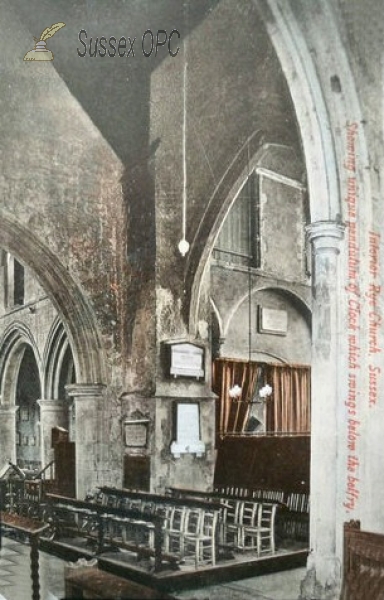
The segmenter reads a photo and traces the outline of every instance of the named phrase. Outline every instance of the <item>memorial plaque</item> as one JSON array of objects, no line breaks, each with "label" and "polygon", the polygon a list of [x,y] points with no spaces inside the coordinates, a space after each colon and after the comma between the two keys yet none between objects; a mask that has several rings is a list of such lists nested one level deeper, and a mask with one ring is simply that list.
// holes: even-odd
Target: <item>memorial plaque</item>
[{"label": "memorial plaque", "polygon": [[133,447],[146,447],[147,443],[147,435],[149,420],[147,419],[143,419],[141,420],[133,420],[125,421],[125,442],[126,446]]},{"label": "memorial plaque", "polygon": [[199,407],[198,403],[177,403],[177,414],[176,433],[177,437],[176,441],[171,444],[171,452],[177,457],[186,453],[193,453],[201,457],[205,451],[205,445],[200,438],[200,424]]},{"label": "memorial plaque", "polygon": [[198,404],[179,403],[177,407],[177,441],[185,441],[189,440],[194,441],[198,441],[200,438],[199,413],[199,408]]},{"label": "memorial plaque", "polygon": [[180,376],[195,377],[198,379],[204,377],[204,353],[203,348],[190,343],[179,343],[171,345],[171,362],[170,373],[175,377]]},{"label": "memorial plaque", "polygon": [[260,306],[258,308],[258,329],[259,333],[266,333],[278,335],[286,335],[288,326],[288,315],[286,310],[271,309]]}]

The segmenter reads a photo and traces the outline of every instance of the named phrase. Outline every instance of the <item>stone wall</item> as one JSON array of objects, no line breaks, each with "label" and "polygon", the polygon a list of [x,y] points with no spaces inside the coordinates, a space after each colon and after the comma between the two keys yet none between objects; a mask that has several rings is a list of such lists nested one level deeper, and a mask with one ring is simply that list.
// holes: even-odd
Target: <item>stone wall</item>
[{"label": "stone wall", "polygon": [[[381,376],[382,246],[379,226],[382,221],[382,71],[378,53],[382,37],[381,5],[372,0],[362,9],[360,2],[250,1],[240,5],[229,0],[195,3],[186,10],[181,2],[109,5],[44,2],[44,12],[34,0],[27,5],[21,0],[0,9],[4,47],[1,60],[0,244],[31,269],[46,294],[68,330],[78,375],[77,388],[69,390],[80,414],[89,419],[78,463],[82,486],[121,480],[124,453],[121,420],[140,404],[151,420],[148,448],[152,464],[151,487],[161,489],[166,481],[185,481],[185,467],[191,469],[193,482],[204,488],[212,483],[214,403],[209,390],[209,368],[204,382],[170,379],[161,362],[162,342],[174,340],[198,341],[204,347],[206,365],[210,364],[211,313],[209,259],[219,229],[233,199],[233,190],[265,144],[288,145],[305,166],[309,201],[302,227],[311,222],[309,233],[314,247],[312,356],[313,360],[312,516],[311,567],[315,568],[320,598],[331,598],[337,588],[342,546],[342,521],[361,517],[363,528],[384,528],[379,498],[381,421],[383,417]],[[150,22],[154,29],[180,27],[180,53],[173,59],[163,47],[157,56],[118,59],[78,57],[78,31],[87,27],[90,35],[142,35]],[[173,403],[182,398],[199,403],[206,457],[172,457]],[[60,21],[67,24],[52,40],[53,64],[26,64],[21,59],[46,24]],[[297,325],[292,341],[301,360],[308,351],[309,330],[302,310],[289,303],[289,312]],[[308,289],[280,271],[272,288],[287,291],[309,307]],[[177,249],[183,231],[183,117],[187,160],[185,233],[191,249],[184,258]],[[20,316],[32,326],[40,317],[38,311]],[[268,301],[278,307],[282,297],[268,291]],[[281,266],[274,246],[271,270]],[[231,336],[229,352],[236,352],[238,340]],[[296,336],[300,328],[306,343],[299,347]],[[46,324],[40,322],[38,334],[43,342]],[[221,297],[222,309],[229,314],[231,306]],[[212,281],[218,283],[223,274],[215,270]],[[4,423],[11,423],[7,410],[3,407]],[[243,307],[235,318],[244,321]]]}]

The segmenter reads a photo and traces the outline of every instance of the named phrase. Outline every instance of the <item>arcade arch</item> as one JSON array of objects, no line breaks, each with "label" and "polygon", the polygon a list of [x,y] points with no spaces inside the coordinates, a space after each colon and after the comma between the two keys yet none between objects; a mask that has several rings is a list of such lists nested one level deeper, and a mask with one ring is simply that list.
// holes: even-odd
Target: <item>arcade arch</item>
[{"label": "arcade arch", "polygon": [[80,381],[88,384],[105,383],[107,378],[106,371],[106,364],[95,316],[89,303],[81,290],[68,271],[53,253],[25,227],[2,214],[0,221],[0,236],[2,247],[16,257],[21,263],[30,268],[55,307],[65,327],[73,352],[73,357],[77,376]]},{"label": "arcade arch", "polygon": [[[337,429],[339,425],[336,415],[337,393],[339,384],[338,367],[340,363],[337,348],[337,325],[340,308],[338,297],[340,291],[337,286],[339,266],[338,255],[343,236],[341,190],[343,185],[339,178],[336,155],[340,150],[340,140],[335,140],[333,133],[335,127],[344,127],[349,118],[353,120],[360,112],[354,82],[331,10],[326,1],[313,31],[304,33],[291,5],[270,0],[263,2],[255,1],[282,67],[291,95],[300,133],[305,160],[309,198],[308,239],[312,248],[313,287],[312,300],[312,403],[311,490],[314,500],[311,504],[311,552],[308,563],[308,574],[305,594],[324,592],[327,588],[339,593],[342,547],[342,528],[339,524],[341,508],[336,512],[338,488],[335,468],[330,479],[326,474],[339,456]],[[204,240],[197,236],[191,246],[189,264],[197,264],[192,285],[189,323],[191,335],[198,330],[197,323],[207,312],[202,300],[201,290],[208,287],[209,262],[217,235],[223,221],[224,203],[215,222],[200,226],[200,232],[209,231]],[[333,63],[339,65],[343,73],[343,95],[337,99],[337,108],[329,109],[328,88],[315,64],[316,52],[312,56],[305,36],[319,35],[323,37],[312,41],[324,47],[324,34],[328,36]],[[325,433],[321,421],[325,410],[330,416]],[[364,156],[365,142],[362,134],[361,145]],[[233,200],[226,196],[227,208]],[[327,479],[326,496],[323,488]],[[311,15],[307,13],[305,17],[310,21]],[[221,194],[215,189],[215,197]]]},{"label": "arcade arch", "polygon": [[[7,458],[17,462],[20,467],[38,469],[46,465],[53,459],[52,438],[52,427],[60,427],[68,430],[73,421],[70,417],[73,401],[66,400],[66,386],[76,383],[77,377],[73,351],[65,328],[53,305],[47,297],[30,269],[21,263],[25,277],[25,299],[16,307],[9,307],[8,296],[4,294],[0,308],[4,322],[9,324],[4,330],[0,343],[0,405],[1,411],[0,428],[1,432],[0,447],[2,460]],[[11,280],[8,270],[3,270],[0,286],[4,291],[9,291]],[[2,257],[6,259],[8,265],[12,265],[17,261],[10,253],[2,250]]]}]

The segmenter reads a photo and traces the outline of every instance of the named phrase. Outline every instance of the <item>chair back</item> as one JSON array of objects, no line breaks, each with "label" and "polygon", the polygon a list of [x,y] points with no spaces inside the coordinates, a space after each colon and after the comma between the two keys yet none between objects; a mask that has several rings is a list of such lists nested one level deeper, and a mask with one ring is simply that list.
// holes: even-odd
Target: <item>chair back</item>
[{"label": "chair back", "polygon": [[267,528],[272,530],[274,526],[275,519],[277,507],[277,505],[272,503],[262,502],[260,506],[258,517],[258,526],[262,528]]},{"label": "chair back", "polygon": [[184,532],[186,536],[197,536],[201,534],[203,526],[204,510],[197,508],[199,509],[188,508],[186,515],[184,528]]},{"label": "chair back", "polygon": [[259,503],[252,501],[245,501],[241,503],[239,513],[239,523],[244,526],[250,527],[254,527],[257,523]]},{"label": "chair back", "polygon": [[216,531],[218,522],[219,514],[219,510],[212,511],[204,510],[204,511],[201,523],[201,532],[204,537],[208,538],[215,539]]},{"label": "chair back", "polygon": [[242,502],[238,500],[229,499],[226,500],[225,515],[225,522],[228,524],[235,524],[239,523]]},{"label": "chair back", "polygon": [[183,506],[171,506],[169,513],[169,529],[172,531],[180,532],[184,531],[186,517],[187,509]]}]

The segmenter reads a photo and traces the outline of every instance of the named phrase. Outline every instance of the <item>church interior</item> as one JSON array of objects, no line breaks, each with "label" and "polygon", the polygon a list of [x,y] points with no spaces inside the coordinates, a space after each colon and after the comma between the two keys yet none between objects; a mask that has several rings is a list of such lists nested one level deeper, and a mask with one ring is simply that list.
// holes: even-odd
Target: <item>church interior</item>
[{"label": "church interior", "polygon": [[[3,55],[0,61],[0,502],[5,527],[34,531],[39,522],[39,547],[69,560],[97,558],[101,576],[114,589],[113,577],[125,577],[164,596],[192,586],[306,567],[296,598],[303,600],[361,599],[348,591],[346,558],[359,528],[378,536],[384,533],[384,517],[381,511],[381,424],[384,418],[384,401],[380,384],[382,331],[381,252],[383,131],[383,70],[373,57],[380,53],[384,23],[377,0],[367,0],[367,12],[357,0],[286,1],[272,0],[123,1],[69,0],[19,0],[0,7]],[[65,23],[46,43],[54,59],[22,61],[37,37],[49,23]],[[376,567],[368,563],[373,574],[365,589],[380,594]],[[68,575],[67,597],[79,590]]]}]

